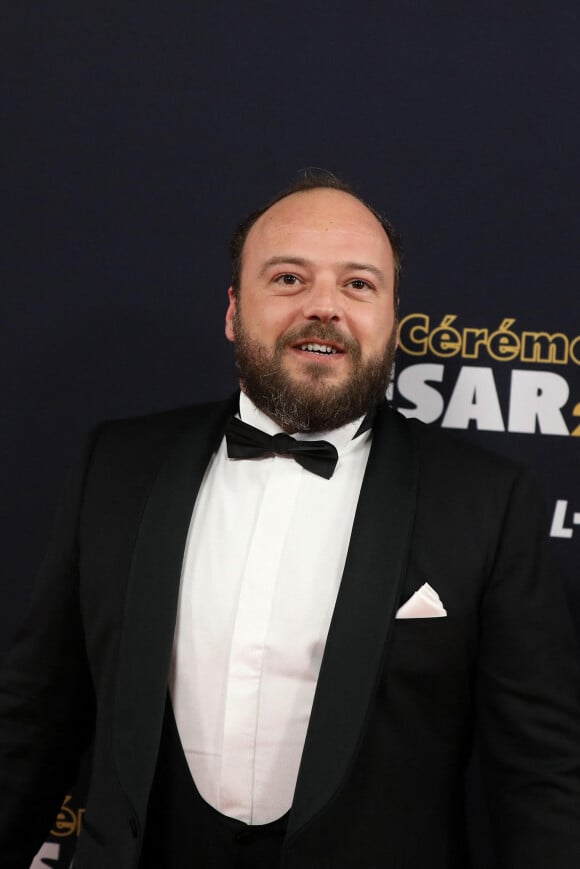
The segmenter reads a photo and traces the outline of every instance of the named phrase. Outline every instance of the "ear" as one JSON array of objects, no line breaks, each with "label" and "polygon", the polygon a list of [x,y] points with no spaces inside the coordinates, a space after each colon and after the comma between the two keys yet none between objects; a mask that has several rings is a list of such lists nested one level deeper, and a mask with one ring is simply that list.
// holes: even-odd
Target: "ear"
[{"label": "ear", "polygon": [[237,300],[231,285],[228,290],[229,305],[226,312],[225,321],[225,336],[230,342],[234,341],[233,321],[237,310]]}]

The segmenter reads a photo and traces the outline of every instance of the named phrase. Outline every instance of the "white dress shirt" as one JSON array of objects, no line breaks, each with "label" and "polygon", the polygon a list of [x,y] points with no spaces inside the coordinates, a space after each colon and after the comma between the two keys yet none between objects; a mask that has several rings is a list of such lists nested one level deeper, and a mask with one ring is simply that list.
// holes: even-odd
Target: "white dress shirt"
[{"label": "white dress shirt", "polygon": [[[340,459],[330,481],[309,472],[291,458],[279,456],[250,460],[228,459],[224,439],[210,463],[193,511],[184,557],[170,684],[177,726],[192,777],[202,797],[219,812],[251,824],[263,824],[282,816],[291,806],[323,652],[345,562],[355,512],[370,447],[370,431],[355,438],[361,419],[323,435],[295,435],[299,439],[326,439],[336,446]],[[240,415],[245,422],[272,435],[282,430],[241,394]]]}]

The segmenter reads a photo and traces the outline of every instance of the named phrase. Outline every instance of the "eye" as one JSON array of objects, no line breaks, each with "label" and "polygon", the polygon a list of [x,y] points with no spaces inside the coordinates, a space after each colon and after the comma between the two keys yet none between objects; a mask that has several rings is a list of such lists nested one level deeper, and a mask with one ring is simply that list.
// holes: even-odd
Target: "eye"
[{"label": "eye", "polygon": [[294,286],[300,281],[296,275],[289,273],[285,273],[275,278],[275,282],[281,284],[285,286]]},{"label": "eye", "polygon": [[348,282],[351,287],[356,290],[372,289],[371,284],[367,281],[363,279],[354,279]]}]

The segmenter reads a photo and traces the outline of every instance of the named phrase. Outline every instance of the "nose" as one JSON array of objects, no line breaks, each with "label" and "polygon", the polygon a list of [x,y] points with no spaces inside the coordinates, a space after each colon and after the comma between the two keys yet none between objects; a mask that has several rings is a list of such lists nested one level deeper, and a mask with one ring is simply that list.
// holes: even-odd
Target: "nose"
[{"label": "nose", "polygon": [[307,319],[324,322],[337,321],[342,318],[342,297],[334,279],[329,277],[318,277],[311,285],[304,297],[303,315]]}]

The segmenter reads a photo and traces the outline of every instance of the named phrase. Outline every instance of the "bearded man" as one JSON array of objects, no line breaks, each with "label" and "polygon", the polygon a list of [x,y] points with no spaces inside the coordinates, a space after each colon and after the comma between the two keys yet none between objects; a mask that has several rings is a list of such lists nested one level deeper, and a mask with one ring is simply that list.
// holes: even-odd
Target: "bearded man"
[{"label": "bearded man", "polygon": [[232,280],[224,330],[235,349],[241,392],[231,401],[99,426],[69,487],[70,491],[27,619],[7,659],[0,684],[1,781],[0,862],[4,869],[24,869],[42,841],[85,747],[94,740],[93,771],[74,869],[206,867],[273,869],[465,869],[471,864],[464,822],[463,775],[477,732],[500,864],[507,869],[576,869],[580,862],[580,710],[577,649],[558,587],[549,570],[536,494],[520,468],[393,412],[384,401],[395,350],[400,249],[392,226],[332,175],[305,178],[240,225],[232,244]]}]

